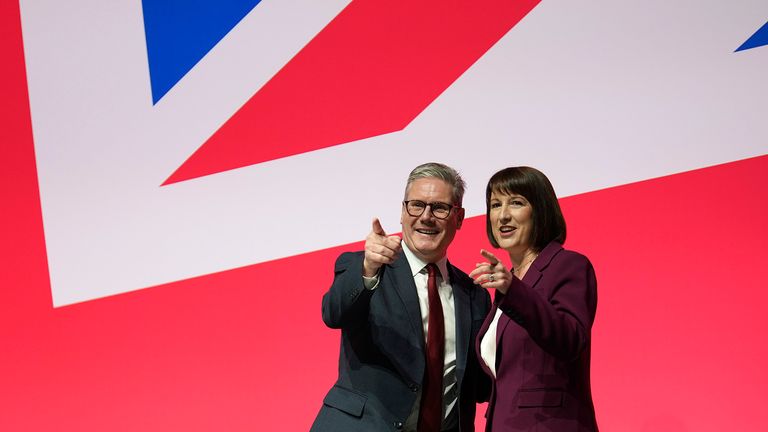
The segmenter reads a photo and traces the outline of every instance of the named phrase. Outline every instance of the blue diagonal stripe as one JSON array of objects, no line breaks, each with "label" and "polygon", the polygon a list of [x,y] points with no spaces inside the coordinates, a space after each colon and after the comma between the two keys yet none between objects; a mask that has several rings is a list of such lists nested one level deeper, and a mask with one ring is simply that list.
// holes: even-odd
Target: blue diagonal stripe
[{"label": "blue diagonal stripe", "polygon": [[156,103],[243,18],[258,4],[261,0],[142,0],[153,104]]},{"label": "blue diagonal stripe", "polygon": [[766,45],[768,45],[768,22],[759,29],[736,50],[736,52]]}]

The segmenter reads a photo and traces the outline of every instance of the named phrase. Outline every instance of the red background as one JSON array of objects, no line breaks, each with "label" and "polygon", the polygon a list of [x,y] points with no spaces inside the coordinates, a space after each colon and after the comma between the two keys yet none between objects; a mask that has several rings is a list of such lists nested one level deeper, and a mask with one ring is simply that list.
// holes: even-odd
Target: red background
[{"label": "red background", "polygon": [[[332,277],[332,262],[340,251],[360,248],[358,243],[56,309],[52,307],[34,159],[17,2],[2,2],[0,7],[2,112],[1,160],[0,331],[0,431],[116,431],[307,430],[335,376],[339,334],[321,325],[320,300]],[[764,390],[768,385],[768,345],[765,338],[768,322],[762,307],[768,298],[762,266],[765,260],[768,169],[768,156],[761,157],[566,198],[561,201],[569,224],[568,247],[586,253],[596,266],[599,283],[598,315],[593,332],[593,391],[600,425],[603,431],[685,431],[764,430],[768,420]],[[450,259],[461,268],[470,269],[485,246],[483,218],[469,218],[450,251]]]}]

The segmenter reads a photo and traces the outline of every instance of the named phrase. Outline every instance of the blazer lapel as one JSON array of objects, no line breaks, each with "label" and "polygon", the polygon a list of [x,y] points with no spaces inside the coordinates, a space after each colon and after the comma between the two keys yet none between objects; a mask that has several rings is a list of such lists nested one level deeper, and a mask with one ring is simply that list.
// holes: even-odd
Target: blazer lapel
[{"label": "blazer lapel", "polygon": [[532,263],[523,280],[527,284],[533,288],[537,284],[546,268],[551,262],[554,257],[559,251],[563,249],[559,243],[552,241],[540,252],[538,257]]},{"label": "blazer lapel", "polygon": [[[562,247],[559,243],[552,241],[546,246],[542,250],[539,255],[532,263],[522,280],[525,284],[534,289],[541,278],[545,269],[550,263],[557,253]],[[497,346],[500,346],[502,335],[504,331],[512,320],[506,314],[502,314],[498,323],[497,332]]]},{"label": "blazer lapel", "polygon": [[[497,352],[501,346],[502,336],[506,328],[512,320],[504,313],[502,313],[499,318],[497,325],[496,341],[497,343]],[[497,361],[496,365],[498,369],[498,361],[500,357],[497,353]]]},{"label": "blazer lapel", "polygon": [[[497,309],[496,303],[494,302],[485,318],[483,323],[478,333],[478,337],[476,338],[475,343],[474,349],[480,365],[483,370],[490,376],[493,376],[491,371],[483,360],[482,361],[481,341],[485,336],[488,331],[493,320]],[[497,346],[498,344],[498,337],[497,339]]]}]

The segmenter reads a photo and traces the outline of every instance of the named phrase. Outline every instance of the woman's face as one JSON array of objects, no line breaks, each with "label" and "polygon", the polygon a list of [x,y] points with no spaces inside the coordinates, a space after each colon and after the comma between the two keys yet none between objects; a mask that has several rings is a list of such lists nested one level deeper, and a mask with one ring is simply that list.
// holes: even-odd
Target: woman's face
[{"label": "woman's face", "polygon": [[527,199],[521,195],[515,194],[507,194],[493,191],[491,195],[490,202],[490,218],[493,235],[500,247],[512,254],[525,254],[531,247],[531,237],[533,229],[533,210]]}]

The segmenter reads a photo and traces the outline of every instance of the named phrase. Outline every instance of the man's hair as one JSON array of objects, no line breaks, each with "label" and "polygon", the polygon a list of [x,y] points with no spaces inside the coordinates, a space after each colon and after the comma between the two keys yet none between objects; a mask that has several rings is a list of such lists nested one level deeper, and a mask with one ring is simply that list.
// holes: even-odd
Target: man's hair
[{"label": "man's hair", "polygon": [[453,204],[461,208],[466,185],[460,174],[454,169],[444,164],[433,162],[420,165],[413,169],[409,175],[405,189],[405,198],[407,199],[409,189],[411,185],[415,180],[423,178],[436,178],[445,182],[451,186],[453,190],[452,196]]},{"label": "man's hair", "polygon": [[500,247],[493,235],[490,217],[490,201],[492,192],[507,194],[515,194],[522,195],[530,204],[532,208],[533,229],[529,241],[535,251],[540,251],[551,241],[556,241],[563,245],[566,239],[566,224],[553,187],[547,177],[537,169],[525,166],[505,168],[493,175],[489,181],[486,190],[486,229],[488,238],[493,247]]}]

